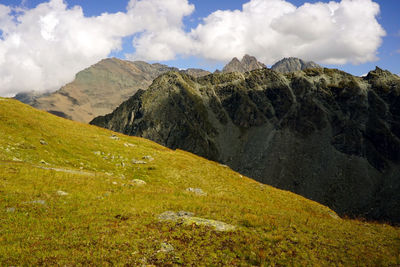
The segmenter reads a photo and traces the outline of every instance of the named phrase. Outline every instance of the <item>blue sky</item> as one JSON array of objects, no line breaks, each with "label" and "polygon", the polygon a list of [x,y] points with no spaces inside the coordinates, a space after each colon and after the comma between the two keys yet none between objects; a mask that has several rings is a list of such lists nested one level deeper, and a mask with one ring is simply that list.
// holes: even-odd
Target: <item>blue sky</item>
[{"label": "blue sky", "polygon": [[[129,0],[53,0],[49,1],[37,0],[2,0],[0,4],[0,37],[4,42],[0,44],[0,57],[3,51],[6,59],[0,62],[0,68],[8,67],[7,71],[0,71],[0,80],[9,82],[0,85],[9,91],[0,92],[3,96],[35,85],[34,90],[55,90],[73,78],[73,74],[105,57],[112,56],[132,60],[141,59],[151,62],[159,62],[181,68],[197,67],[212,71],[222,66],[234,56],[240,57],[245,53],[254,55],[261,61],[269,65],[285,56],[298,56],[308,60],[313,60],[327,67],[338,68],[356,75],[362,75],[378,66],[400,75],[400,0],[335,0],[337,7],[324,0],[229,0],[137,0],[135,5],[128,6]],[[332,19],[325,13],[328,7],[336,10],[337,15]],[[10,9],[8,18],[2,19],[1,6]],[[25,73],[30,80],[14,77],[14,73]],[[277,23],[267,21],[263,30],[264,12],[266,21],[275,15]],[[76,10],[71,9],[76,6],[81,6],[83,16]],[[138,18],[142,16],[149,19],[145,23]],[[13,46],[16,39],[17,35],[19,49]],[[75,44],[80,53],[70,49]],[[330,20],[335,20],[335,29],[330,24]],[[42,34],[36,43],[35,36]],[[374,4],[379,4],[380,14]],[[356,3],[352,6],[341,2]],[[261,17],[257,17],[257,11],[261,11]],[[79,30],[80,37],[73,36]],[[275,39],[274,31],[280,32]],[[274,11],[271,2],[276,2]],[[66,74],[58,75],[57,70]],[[146,11],[154,8],[153,13]],[[159,16],[166,16],[165,21]],[[55,63],[62,60],[63,64]],[[123,23],[132,25],[122,26]]]}]

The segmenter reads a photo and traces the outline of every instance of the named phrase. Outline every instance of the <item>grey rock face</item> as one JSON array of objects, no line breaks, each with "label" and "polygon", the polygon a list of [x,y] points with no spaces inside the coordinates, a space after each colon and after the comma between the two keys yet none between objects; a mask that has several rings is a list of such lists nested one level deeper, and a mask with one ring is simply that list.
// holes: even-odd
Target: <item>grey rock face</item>
[{"label": "grey rock face", "polygon": [[279,61],[272,66],[271,69],[278,72],[282,73],[286,73],[304,70],[310,68],[321,68],[321,66],[311,61],[307,62],[301,59],[292,57],[288,57],[290,58],[285,58]]},{"label": "grey rock face", "polygon": [[206,196],[208,194],[205,192],[200,188],[194,188],[190,187],[185,190],[192,193],[194,193],[196,195],[202,196]]},{"label": "grey rock face", "polygon": [[223,73],[238,72],[242,73],[258,69],[266,68],[266,67],[263,63],[259,62],[258,61],[255,57],[247,55],[244,55],[241,61],[239,61],[236,57],[231,60],[223,69],[222,71]]},{"label": "grey rock face", "polygon": [[330,207],[341,215],[360,216],[372,219],[400,222],[400,113],[400,77],[378,68],[362,79],[337,70],[319,68],[283,74],[267,69],[261,69],[246,73],[215,74],[197,78],[174,72],[167,73],[157,78],[147,91],[140,91],[110,114],[95,119],[90,123],[113,130],[150,139],[173,149],[179,148],[222,163],[243,174],[264,183],[300,194]]}]

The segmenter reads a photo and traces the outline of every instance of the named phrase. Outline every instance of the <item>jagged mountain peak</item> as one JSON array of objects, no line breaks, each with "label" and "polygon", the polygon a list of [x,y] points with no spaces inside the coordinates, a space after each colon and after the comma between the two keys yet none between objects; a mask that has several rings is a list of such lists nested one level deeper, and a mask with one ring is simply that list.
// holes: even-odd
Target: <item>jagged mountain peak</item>
[{"label": "jagged mountain peak", "polygon": [[287,57],[289,58],[284,58],[276,63],[270,68],[278,72],[285,73],[304,70],[310,68],[321,68],[321,66],[312,61],[305,61],[299,58],[293,57]]},{"label": "jagged mountain peak", "polygon": [[222,72],[226,73],[233,72],[240,72],[242,73],[258,69],[261,69],[266,67],[264,63],[259,62],[254,56],[251,56],[247,54],[245,54],[242,59],[243,60],[239,60],[236,56],[223,68]]}]

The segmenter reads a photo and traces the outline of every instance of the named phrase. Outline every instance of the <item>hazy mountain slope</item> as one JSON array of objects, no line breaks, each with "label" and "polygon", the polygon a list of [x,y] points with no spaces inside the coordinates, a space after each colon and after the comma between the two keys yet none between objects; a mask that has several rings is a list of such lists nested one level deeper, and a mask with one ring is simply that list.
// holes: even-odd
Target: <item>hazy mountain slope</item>
[{"label": "hazy mountain slope", "polygon": [[[373,265],[386,266],[399,264],[400,244],[400,230],[390,226],[340,219],[328,208],[289,192],[279,190],[260,184],[218,164],[182,151],[172,151],[145,139],[120,135],[116,136],[110,131],[60,118],[12,100],[0,98],[0,222],[0,265],[5,266],[68,265],[125,265],[136,266],[145,264],[166,265],[223,265],[227,266],[268,265]],[[202,220],[193,218],[190,225],[159,220],[158,216],[166,211],[182,211],[192,212]],[[225,232],[216,230],[212,226],[201,226],[211,218],[237,227],[232,231]],[[190,187],[202,189],[207,195],[197,195],[186,190]],[[147,184],[139,186],[132,179],[143,179]],[[138,165],[139,160],[146,162]]]},{"label": "hazy mountain slope", "polygon": [[97,116],[109,113],[139,89],[146,89],[156,77],[165,72],[178,69],[159,64],[149,64],[145,62],[138,61],[134,62],[122,60],[115,58],[105,59],[94,65],[78,73],[74,81],[66,85],[59,90],[53,93],[39,97],[36,97],[31,105],[39,109],[45,110],[56,115],[78,121],[87,122]]},{"label": "hazy mountain slope", "polygon": [[244,55],[242,59],[239,61],[236,57],[234,58],[225,66],[224,67],[222,71],[223,73],[238,72],[242,73],[258,69],[261,69],[266,67],[263,63],[259,62],[255,57],[247,55]]},{"label": "hazy mountain slope", "polygon": [[363,79],[337,70],[325,69],[309,69],[303,72],[280,74],[267,68],[244,74],[236,73],[210,75],[197,79],[174,72],[165,74],[156,79],[146,92],[140,91],[110,114],[93,120],[93,124],[131,135],[142,136],[172,148],[180,148],[229,165],[234,169],[267,184],[292,191],[327,205],[341,214],[345,214],[395,222],[400,222],[400,108],[400,78],[378,68]]},{"label": "hazy mountain slope", "polygon": [[285,73],[303,70],[310,68],[321,68],[321,66],[311,61],[307,62],[301,59],[292,57],[288,57],[290,58],[285,58],[277,62],[273,65],[272,65],[271,69],[276,71],[278,72]]},{"label": "hazy mountain slope", "polygon": [[[116,108],[120,104],[134,94],[139,89],[145,90],[152,82],[159,75],[168,71],[177,71],[179,69],[156,63],[152,65],[142,61],[133,61],[122,60],[115,58],[109,58],[103,60],[92,66],[78,73],[74,81],[66,85],[56,92],[43,94],[33,92],[21,93],[15,96],[14,98],[39,109],[45,110],[56,115],[78,121],[83,122],[88,122],[96,116],[107,114]],[[200,77],[211,73],[200,69],[188,69],[181,72],[191,75],[195,77]]]},{"label": "hazy mountain slope", "polygon": [[14,96],[14,99],[16,99],[26,104],[32,105],[37,98],[46,96],[50,93],[43,93],[32,91],[28,92],[25,92],[19,93]]}]

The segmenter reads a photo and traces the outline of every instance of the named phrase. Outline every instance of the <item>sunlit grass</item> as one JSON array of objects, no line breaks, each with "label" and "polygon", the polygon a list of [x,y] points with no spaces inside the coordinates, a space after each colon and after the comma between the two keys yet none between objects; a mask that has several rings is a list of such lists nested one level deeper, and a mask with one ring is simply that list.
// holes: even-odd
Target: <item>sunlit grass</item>
[{"label": "sunlit grass", "polygon": [[[118,134],[119,140],[110,138],[113,133],[103,129],[66,120],[36,110],[12,100],[2,100],[0,107],[0,265],[106,265],[174,264],[197,265],[341,265],[345,266],[356,265],[385,266],[400,264],[400,229],[388,225],[336,218],[335,213],[326,207],[297,195],[260,184],[214,162],[209,161],[183,151],[172,151],[147,140]],[[237,231],[219,232],[203,226],[187,226],[158,221],[157,216],[167,210],[192,212],[199,217],[222,221],[237,226]],[[148,154],[155,159],[145,164],[133,164],[132,159],[140,160]],[[198,196],[185,190],[189,187],[200,188],[208,195]],[[165,253],[160,251],[162,243],[168,243],[174,247],[173,252]],[[131,186],[131,179],[141,179],[148,183],[144,186]],[[69,195],[59,195],[59,191],[65,192]],[[42,138],[48,145],[40,144]]]}]

